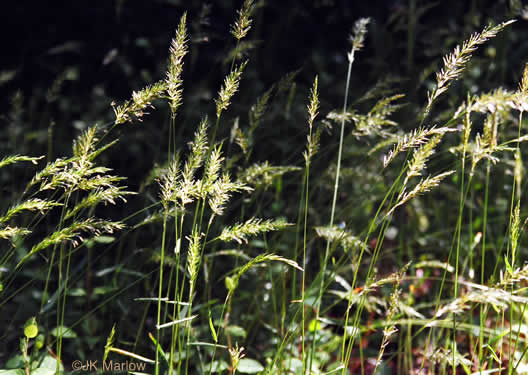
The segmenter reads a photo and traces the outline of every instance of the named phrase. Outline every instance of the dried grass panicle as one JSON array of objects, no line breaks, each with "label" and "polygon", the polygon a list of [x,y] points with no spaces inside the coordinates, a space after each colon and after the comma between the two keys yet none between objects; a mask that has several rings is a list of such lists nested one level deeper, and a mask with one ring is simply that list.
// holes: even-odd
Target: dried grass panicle
[{"label": "dried grass panicle", "polygon": [[87,233],[97,236],[103,233],[112,233],[115,231],[123,229],[124,223],[91,218],[80,221],[76,221],[66,227],[54,232],[37,244],[33,246],[29,252],[23,257],[17,265],[16,268],[18,268],[32,256],[38,252],[50,246],[62,243],[64,241],[70,242],[74,247],[77,246],[84,241],[82,234]]},{"label": "dried grass panicle", "polygon": [[[521,227],[520,226],[520,201],[518,201],[515,207],[511,224],[510,233],[511,257],[514,262],[517,259],[518,241],[519,240]],[[514,264],[511,264],[510,267],[514,267]]]},{"label": "dried grass panicle", "polygon": [[474,173],[476,166],[482,159],[488,160],[495,165],[499,160],[496,156],[492,155],[494,151],[498,151],[498,146],[493,149],[489,146],[489,143],[482,138],[480,134],[477,134],[475,138],[475,142],[469,144],[468,150],[471,155],[472,159],[472,164],[470,173],[471,177]]},{"label": "dried grass panicle", "polygon": [[511,287],[515,284],[523,282],[528,281],[528,263],[521,268],[517,268],[510,270],[506,270],[509,271],[505,273],[501,271],[500,275],[500,279],[496,286],[498,288],[504,288],[507,286]]},{"label": "dried grass panicle", "polygon": [[307,164],[309,163],[312,157],[318,152],[320,136],[322,131],[322,127],[320,127],[313,133],[313,125],[316,118],[318,114],[319,109],[318,84],[318,78],[316,75],[313,86],[310,93],[310,101],[307,107],[309,117],[308,120],[308,124],[310,129],[309,133],[307,137],[307,149],[303,153],[304,158]]},{"label": "dried grass panicle", "polygon": [[125,190],[126,186],[112,186],[98,187],[92,190],[88,195],[77,203],[74,207],[66,212],[65,219],[68,219],[76,215],[81,211],[85,209],[94,207],[101,203],[116,205],[117,199],[127,203],[125,196],[137,194],[136,192]]},{"label": "dried grass panicle", "polygon": [[320,145],[320,139],[322,132],[324,129],[323,125],[316,128],[314,132],[313,132],[307,136],[307,149],[303,152],[303,156],[306,162],[307,162],[313,158],[319,151]]},{"label": "dried grass panicle", "polygon": [[318,114],[320,104],[318,94],[318,76],[316,76],[314,80],[314,82],[310,92],[310,101],[307,107],[309,117],[308,124],[309,122],[309,127],[312,128],[314,121]]},{"label": "dried grass panicle", "polygon": [[[467,150],[471,153],[472,161],[472,165],[471,174],[473,174],[476,166],[482,159],[488,160],[494,164],[499,161],[498,157],[494,156],[495,153],[506,151],[516,152],[516,149],[507,146],[508,143],[517,142],[522,142],[526,140],[526,136],[522,136],[518,138],[501,145],[498,140],[499,134],[498,128],[509,116],[509,111],[514,110],[522,112],[528,109],[528,95],[521,91],[513,92],[502,89],[498,89],[491,92],[480,95],[467,104],[463,106],[466,111],[467,123],[469,120],[469,112],[473,111],[481,113],[487,114],[483,127],[484,129],[483,134],[477,134],[474,143],[467,143]],[[464,137],[465,142],[470,135]],[[469,130],[465,130],[465,134],[468,134]]]},{"label": "dried grass panicle", "polygon": [[208,159],[205,165],[203,177],[203,189],[204,194],[208,192],[211,189],[214,182],[218,180],[224,159],[222,155],[221,149],[221,145],[215,145],[212,150]]},{"label": "dried grass panicle", "polygon": [[437,134],[430,139],[427,143],[421,146],[421,147],[414,151],[412,160],[408,162],[408,167],[406,175],[406,180],[404,184],[405,186],[408,179],[415,176],[420,176],[425,169],[425,165],[429,158],[433,155],[435,151],[435,147],[439,144],[444,134]]},{"label": "dried grass panicle", "polygon": [[88,159],[88,156],[95,150],[96,144],[98,140],[97,136],[97,126],[92,126],[84,131],[73,143],[73,154],[75,158],[82,159]]},{"label": "dried grass panicle", "polygon": [[183,60],[187,52],[187,46],[188,38],[186,28],[186,12],[181,17],[175,38],[171,40],[169,63],[168,70],[166,74],[165,84],[171,110],[171,114],[174,119],[177,111],[182,102],[183,86],[182,74],[183,70]]},{"label": "dried grass panicle", "polygon": [[499,87],[491,92],[482,94],[474,99],[474,100],[470,110],[481,113],[503,113],[512,109],[521,111],[528,107],[527,98],[523,93],[510,91]]},{"label": "dried grass panicle", "polygon": [[429,361],[437,365],[456,367],[462,366],[466,368],[471,368],[473,362],[457,351],[453,352],[452,350],[448,350],[444,348],[438,348],[432,353],[428,355]]},{"label": "dried grass panicle", "polygon": [[244,191],[251,192],[253,189],[242,182],[238,181],[232,181],[228,172],[224,172],[221,178],[217,179],[209,188],[208,193],[208,203],[210,207],[214,214],[218,215],[222,215],[224,213],[225,205],[229,200],[232,193]]},{"label": "dried grass panicle", "polygon": [[443,127],[437,128],[434,126],[428,129],[422,128],[416,129],[410,133],[407,133],[399,137],[397,144],[394,147],[385,157],[384,155],[383,164],[386,168],[390,162],[400,153],[407,150],[418,146],[423,144],[427,142],[431,136],[440,134],[444,134],[448,132],[455,132],[458,130],[453,128]]},{"label": "dried grass panicle", "polygon": [[112,170],[105,167],[94,167],[92,163],[85,158],[78,158],[74,157],[66,160],[58,159],[54,162],[48,165],[41,171],[36,174],[27,186],[26,191],[35,184],[40,183],[39,191],[51,190],[61,188],[71,192],[77,190],[91,190],[103,187],[110,187],[125,178],[105,174]]},{"label": "dried grass panicle", "polygon": [[256,102],[251,107],[249,111],[249,115],[250,133],[253,133],[260,124],[263,116],[266,111],[268,104],[269,100],[272,98],[273,92],[275,89],[275,85],[274,85],[265,92],[265,93],[258,97]]},{"label": "dried grass panicle", "polygon": [[239,128],[238,127],[234,129],[234,139],[236,143],[240,148],[242,151],[243,155],[248,155],[250,148],[250,144],[251,142],[249,136],[243,131]]},{"label": "dried grass panicle", "polygon": [[115,184],[127,178],[123,177],[110,175],[98,175],[94,176],[90,174],[80,175],[78,179],[78,183],[77,188],[80,190],[89,191],[104,188],[109,188],[115,187]]},{"label": "dried grass panicle", "polygon": [[406,192],[406,189],[402,190],[398,199],[397,203],[388,211],[387,216],[392,214],[397,207],[401,206],[407,202],[414,197],[429,191],[433,188],[439,185],[442,180],[446,177],[454,173],[456,171],[452,170],[431,177],[431,176],[421,180],[410,192]]},{"label": "dried grass panicle", "polygon": [[64,159],[58,158],[52,162],[48,163],[43,169],[35,174],[26,187],[25,192],[26,192],[33,186],[40,183],[42,184],[49,176],[53,176],[64,168],[72,159]]},{"label": "dried grass panicle", "polygon": [[384,98],[380,99],[366,115],[360,114],[353,112],[347,113],[347,115],[355,124],[355,129],[353,133],[356,137],[366,136],[374,134],[384,137],[388,137],[392,135],[385,130],[386,127],[392,127],[398,125],[388,117],[404,105],[400,104],[394,104],[393,102],[403,97],[403,94],[397,94]]},{"label": "dried grass panicle", "polygon": [[376,288],[382,286],[382,285],[391,284],[399,285],[402,281],[404,279],[405,275],[411,264],[411,262],[409,262],[406,264],[400,269],[395,272],[392,273],[387,276],[377,280],[373,281],[372,282],[368,284],[368,288]]},{"label": "dried grass panicle", "polygon": [[21,155],[11,155],[5,157],[1,160],[0,161],[0,168],[2,168],[8,165],[16,163],[22,161],[29,161],[35,165],[36,165],[38,161],[45,157],[45,156],[36,157],[32,157]]},{"label": "dried grass panicle", "polygon": [[241,9],[237,11],[238,17],[234,24],[231,27],[231,34],[239,41],[245,37],[251,28],[252,21],[251,16],[255,8],[255,0],[245,0],[243,4]]},{"label": "dried grass panicle", "polygon": [[[233,192],[248,191],[253,190],[241,182],[232,182],[229,173],[225,173],[220,177],[224,159],[221,152],[221,144],[216,145],[210,150],[207,144],[207,123],[205,118],[201,123],[190,146],[190,154],[183,168],[183,173],[179,171],[180,166],[179,157],[175,157],[160,179],[161,199],[165,209],[169,209],[169,202],[178,202],[180,209],[197,199],[208,200],[209,205],[215,215],[223,214],[224,207]],[[202,179],[195,179],[195,172],[203,166],[205,159],[205,163]]]},{"label": "dried grass panicle", "polygon": [[424,113],[426,115],[428,114],[434,101],[449,88],[450,84],[455,80],[458,79],[471,57],[472,53],[476,50],[478,46],[484,43],[495,36],[499,32],[507,26],[516,21],[510,20],[493,27],[488,25],[481,33],[475,33],[467,40],[463,42],[462,46],[457,45],[453,52],[443,57],[444,66],[440,71],[436,73],[436,86],[432,91],[428,92],[428,101]]},{"label": "dried grass panicle", "polygon": [[[400,304],[399,302],[401,298],[401,289],[398,288],[398,283],[394,288],[393,292],[390,297],[389,302],[389,306],[386,319],[385,319],[388,323],[383,330],[383,335],[382,340],[376,361],[376,367],[382,364],[383,356],[386,348],[390,342],[390,337],[398,332],[396,325],[393,321],[394,316],[398,313],[399,308]],[[373,372],[376,373],[376,371]]]},{"label": "dried grass panicle", "polygon": [[350,37],[351,44],[352,44],[350,52],[347,55],[350,64],[354,61],[354,56],[355,52],[363,48],[363,44],[367,30],[367,27],[370,21],[370,18],[360,18],[355,22],[352,33]]},{"label": "dried grass panicle", "polygon": [[20,227],[13,227],[7,226],[1,229],[0,230],[0,238],[5,239],[12,240],[17,237],[20,237],[25,236],[31,233],[31,231],[26,228]]},{"label": "dried grass panicle", "polygon": [[342,245],[345,251],[366,248],[365,244],[357,237],[351,234],[350,231],[343,229],[336,225],[332,227],[327,226],[323,227],[316,227],[315,230],[318,236],[326,239],[333,242],[336,242]]},{"label": "dried grass panicle", "polygon": [[170,201],[174,200],[174,198],[180,183],[180,161],[179,154],[176,154],[170,163],[167,167],[160,170],[161,176],[159,179],[159,183],[161,188],[161,200],[163,205],[167,209]]},{"label": "dried grass panicle", "polygon": [[58,206],[62,206],[61,203],[49,200],[44,200],[36,198],[32,198],[34,199],[29,199],[9,208],[7,212],[2,216],[0,218],[0,224],[6,223],[8,221],[16,215],[24,211],[38,211],[42,214],[51,209]]},{"label": "dried grass panicle", "polygon": [[519,90],[521,93],[528,94],[528,63],[526,63],[525,66],[519,87]]},{"label": "dried grass panicle", "polygon": [[252,259],[244,265],[240,267],[236,270],[236,274],[231,278],[233,284],[233,288],[229,290],[229,293],[232,294],[236,288],[239,280],[241,276],[257,264],[269,261],[275,261],[284,263],[301,271],[304,271],[303,268],[298,265],[298,263],[292,260],[275,254],[269,253],[264,253],[266,254],[261,254]]},{"label": "dried grass panicle", "polygon": [[506,113],[510,110],[516,110],[522,112],[528,110],[528,92],[520,91],[512,91],[501,88],[499,88],[490,92],[484,93],[478,96],[468,99],[468,103],[464,103],[458,108],[453,117],[454,118],[464,112],[495,113],[499,114]]},{"label": "dried grass panicle", "polygon": [[199,125],[198,129],[195,133],[193,142],[189,142],[190,154],[184,166],[184,170],[182,176],[185,184],[191,184],[194,178],[195,173],[203,164],[206,156],[208,152],[207,133],[208,124],[207,123],[207,118],[205,117]]},{"label": "dried grass panicle", "polygon": [[268,161],[266,161],[262,163],[257,163],[250,166],[243,171],[239,177],[239,179],[245,183],[256,188],[266,188],[272,185],[273,179],[281,176],[287,173],[295,171],[302,169],[295,166],[274,166],[270,165]]},{"label": "dried grass panicle", "polygon": [[[482,285],[474,285],[477,289],[473,290],[462,296],[443,306],[435,312],[435,317],[437,318],[449,313],[454,314],[459,314],[472,308],[474,304],[493,304],[495,307],[506,308],[513,302],[521,304],[525,304],[528,303],[528,297],[521,296],[519,290],[505,290],[500,287],[507,285],[512,285],[515,281],[508,279],[502,279],[506,282],[498,284],[493,287],[489,287]],[[515,276],[520,276],[516,274]]]},{"label": "dried grass panicle", "polygon": [[494,149],[498,143],[497,136],[498,138],[498,126],[501,121],[501,116],[499,116],[495,113],[488,114],[485,119],[483,128],[482,145],[487,145],[492,153]]},{"label": "dried grass panicle", "polygon": [[203,234],[196,231],[194,231],[191,236],[187,238],[189,242],[187,257],[187,271],[189,275],[190,295],[192,296],[194,289],[195,284],[198,274],[198,269],[200,262],[200,255],[201,243],[200,241]]},{"label": "dried grass panicle", "polygon": [[132,94],[132,99],[125,102],[121,105],[116,105],[113,101],[112,105],[116,118],[113,124],[117,125],[132,121],[134,119],[140,121],[148,108],[153,108],[152,101],[162,97],[167,88],[164,80],[148,86],[139,91],[134,91]]},{"label": "dried grass panicle", "polygon": [[216,110],[217,118],[220,118],[222,111],[226,110],[229,107],[231,99],[237,91],[238,89],[242,73],[247,64],[247,60],[241,64],[229,73],[229,74],[225,79],[223,84],[218,94],[218,98],[215,99],[216,105]]},{"label": "dried grass panicle", "polygon": [[279,219],[272,219],[264,220],[256,218],[252,218],[243,223],[238,223],[230,227],[224,228],[221,234],[216,238],[224,242],[235,241],[240,244],[247,243],[248,236],[253,236],[262,233],[280,230],[292,225],[281,218]]}]

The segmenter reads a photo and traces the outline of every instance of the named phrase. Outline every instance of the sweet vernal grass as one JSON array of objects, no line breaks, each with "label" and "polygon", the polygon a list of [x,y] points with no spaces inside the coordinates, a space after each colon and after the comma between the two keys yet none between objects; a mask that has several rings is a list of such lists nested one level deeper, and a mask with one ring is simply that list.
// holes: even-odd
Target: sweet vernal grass
[{"label": "sweet vernal grass", "polygon": [[[436,117],[434,112],[454,81],[460,79],[477,49],[513,22],[483,28],[448,54],[416,118],[410,119],[405,132],[394,118],[407,96],[385,88],[399,81],[389,79],[354,102],[350,84],[357,52],[367,43],[369,19],[359,19],[353,27],[342,109],[320,114],[324,92],[317,75],[305,95],[307,124],[305,149],[293,165],[275,165],[253,157],[260,144],[257,131],[266,123],[268,110],[277,106],[289,113],[289,106],[274,100],[288,90],[290,100],[295,91],[294,74],[271,86],[253,101],[245,119],[232,108],[251,61],[240,61],[260,2],[244,1],[230,29],[234,50],[228,54],[230,65],[214,99],[203,109],[191,140],[177,139],[176,128],[184,125],[177,113],[186,105],[183,79],[189,41],[187,13],[182,15],[171,44],[165,78],[133,93],[131,99],[113,106],[115,120],[105,126],[88,128],[73,143],[72,155],[40,165],[42,157],[11,155],[0,160],[3,171],[25,161],[40,167],[14,202],[6,205],[0,215],[0,237],[8,245],[0,260],[3,270],[0,306],[14,300],[18,292],[12,290],[28,267],[45,270],[37,319],[42,327],[57,326],[50,348],[57,358],[65,358],[67,330],[80,324],[80,320],[72,324],[68,309],[78,277],[73,270],[76,256],[86,250],[91,272],[93,243],[113,234],[121,250],[129,237],[152,228],[156,239],[150,260],[157,265],[149,272],[126,270],[138,277],[132,285],[146,284],[130,304],[145,303],[133,347],[120,337],[119,325],[113,327],[104,345],[104,359],[114,355],[151,364],[155,374],[243,374],[377,373],[398,362],[397,373],[521,373],[528,362],[524,326],[528,269],[523,263],[523,142],[528,138],[522,134],[523,113],[528,107],[528,67],[523,73],[518,91],[500,89],[459,99],[458,107],[445,110],[448,116]],[[137,193],[128,189],[124,177],[114,175],[111,168],[98,163],[100,153],[109,152],[118,139],[110,140],[115,127],[142,121],[158,100],[168,103],[167,157],[152,169]],[[451,189],[454,215],[445,230],[450,241],[437,242],[442,251],[423,259],[411,249],[387,273],[380,263],[387,253],[400,217],[414,215],[431,194],[445,194],[444,189]],[[342,182],[350,171],[345,148],[368,143],[365,169],[373,170],[382,182],[381,194],[359,198],[372,204],[369,216],[355,220],[340,197],[350,187]],[[508,212],[501,246],[494,240],[493,173],[504,162],[511,172]],[[296,225],[288,222],[295,209],[266,216],[270,190],[278,194],[289,175],[301,181]],[[131,199],[145,199],[145,208],[121,220],[111,220],[99,214],[101,205],[121,206]],[[337,124],[336,147],[322,150],[331,121]],[[414,301],[417,287],[432,284],[419,302]],[[113,306],[111,297],[89,313]],[[365,113],[354,107],[372,101]],[[424,241],[441,234],[423,232]],[[416,347],[416,361],[406,352]],[[145,328],[147,319],[152,319],[151,332]],[[491,256],[504,260],[490,265]],[[23,354],[28,357],[28,335]],[[62,371],[61,362],[56,360],[56,371]],[[479,210],[480,227],[474,222]],[[327,195],[321,211],[320,198]]]}]

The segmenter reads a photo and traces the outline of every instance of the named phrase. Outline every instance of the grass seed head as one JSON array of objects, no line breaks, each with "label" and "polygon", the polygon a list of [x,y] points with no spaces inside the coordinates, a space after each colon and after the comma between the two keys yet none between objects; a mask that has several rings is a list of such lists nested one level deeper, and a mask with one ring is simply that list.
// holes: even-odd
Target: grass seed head
[{"label": "grass seed head", "polygon": [[188,38],[186,28],[186,13],[184,13],[180,20],[180,21],[175,38],[171,41],[170,52],[169,65],[165,80],[167,93],[172,116],[174,119],[178,107],[182,104],[183,82],[182,78],[183,66],[183,60],[187,52],[187,46]]},{"label": "grass seed head", "polygon": [[231,27],[231,34],[239,41],[245,37],[251,28],[252,21],[251,16],[255,8],[255,0],[245,0],[243,4],[241,9],[237,11],[238,17],[234,24]]}]

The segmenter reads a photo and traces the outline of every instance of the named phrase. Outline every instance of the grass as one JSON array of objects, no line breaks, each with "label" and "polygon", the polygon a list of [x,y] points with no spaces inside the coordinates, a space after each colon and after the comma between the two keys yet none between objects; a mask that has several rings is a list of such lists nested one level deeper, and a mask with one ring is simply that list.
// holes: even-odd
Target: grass
[{"label": "grass", "polygon": [[[103,363],[145,365],[154,374],[357,374],[411,373],[416,374],[511,374],[527,372],[525,319],[527,267],[523,262],[523,141],[523,112],[528,106],[528,66],[517,89],[452,96],[447,104],[441,100],[463,75],[477,49],[511,26],[512,20],[483,28],[447,54],[426,97],[411,105],[418,110],[402,127],[394,118],[406,97],[390,89],[372,90],[355,103],[351,98],[352,66],[368,39],[369,18],[358,19],[351,33],[342,110],[323,109],[324,94],[317,75],[305,97],[306,139],[304,152],[294,156],[291,165],[276,165],[255,158],[255,149],[266,145],[256,137],[271,106],[285,112],[295,91],[294,74],[278,82],[256,99],[245,122],[234,106],[250,63],[240,55],[259,4],[245,0],[230,29],[235,46],[227,73],[209,107],[205,108],[187,149],[178,135],[179,112],[186,99],[183,76],[189,41],[187,14],[183,13],[170,47],[166,78],[135,92],[122,104],[112,103],[115,121],[87,129],[74,141],[71,156],[45,161],[43,156],[6,155],[0,162],[2,170],[28,161],[39,168],[0,217],[0,237],[4,240],[0,305],[4,312],[23,301],[22,316],[8,317],[6,373],[19,374],[89,371],[88,362],[99,360],[98,372],[105,371]],[[114,175],[111,168],[99,163],[100,156],[111,151],[130,124],[144,121],[159,101],[167,104],[166,158],[154,167],[138,191],[128,190],[124,177]],[[415,19],[408,29],[408,68],[413,69]],[[118,216],[131,199],[145,203],[143,208],[128,215]],[[359,110],[361,100],[371,107],[366,113]],[[353,188],[369,193],[355,196]],[[18,351],[14,341],[21,337]]]}]

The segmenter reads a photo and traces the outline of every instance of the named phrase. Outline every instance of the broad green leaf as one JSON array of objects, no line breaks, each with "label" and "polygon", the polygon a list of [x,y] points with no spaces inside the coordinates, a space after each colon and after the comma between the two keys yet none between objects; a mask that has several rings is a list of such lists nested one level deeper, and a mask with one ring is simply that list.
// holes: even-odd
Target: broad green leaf
[{"label": "broad green leaf", "polygon": [[64,338],[77,338],[77,334],[70,328],[65,326],[62,326],[62,328],[60,332],[59,331],[60,326],[53,328],[50,332],[52,336],[58,337],[59,333],[63,335],[61,336]]},{"label": "broad green leaf", "polygon": [[264,367],[257,361],[253,359],[247,358],[242,358],[239,363],[238,367],[237,368],[237,372],[241,373],[250,374],[256,373],[260,372],[264,370]]},{"label": "broad green leaf", "polygon": [[10,358],[5,365],[7,368],[12,369],[16,369],[24,367],[25,363],[24,358],[21,354],[17,355],[16,355]]},{"label": "broad green leaf", "polygon": [[206,370],[208,374],[209,370],[210,369],[211,369],[211,373],[221,373],[228,369],[229,367],[228,363],[222,360],[218,361],[214,361],[211,363],[206,364],[204,367]]},{"label": "broad green leaf", "polygon": [[283,367],[288,370],[292,373],[297,373],[302,372],[303,364],[301,360],[300,359],[291,357],[283,361]]},{"label": "broad green leaf", "polygon": [[234,325],[227,327],[227,331],[228,331],[230,335],[245,338],[247,334],[247,333],[242,327]]},{"label": "broad green leaf", "polygon": [[[53,375],[54,374],[56,369],[57,363],[57,359],[49,355],[47,355],[40,364],[39,369],[44,370],[51,370]],[[64,368],[61,362],[60,367],[60,372],[64,371]],[[43,372],[40,374],[42,375],[45,373]],[[33,375],[36,372],[32,372]]]}]

